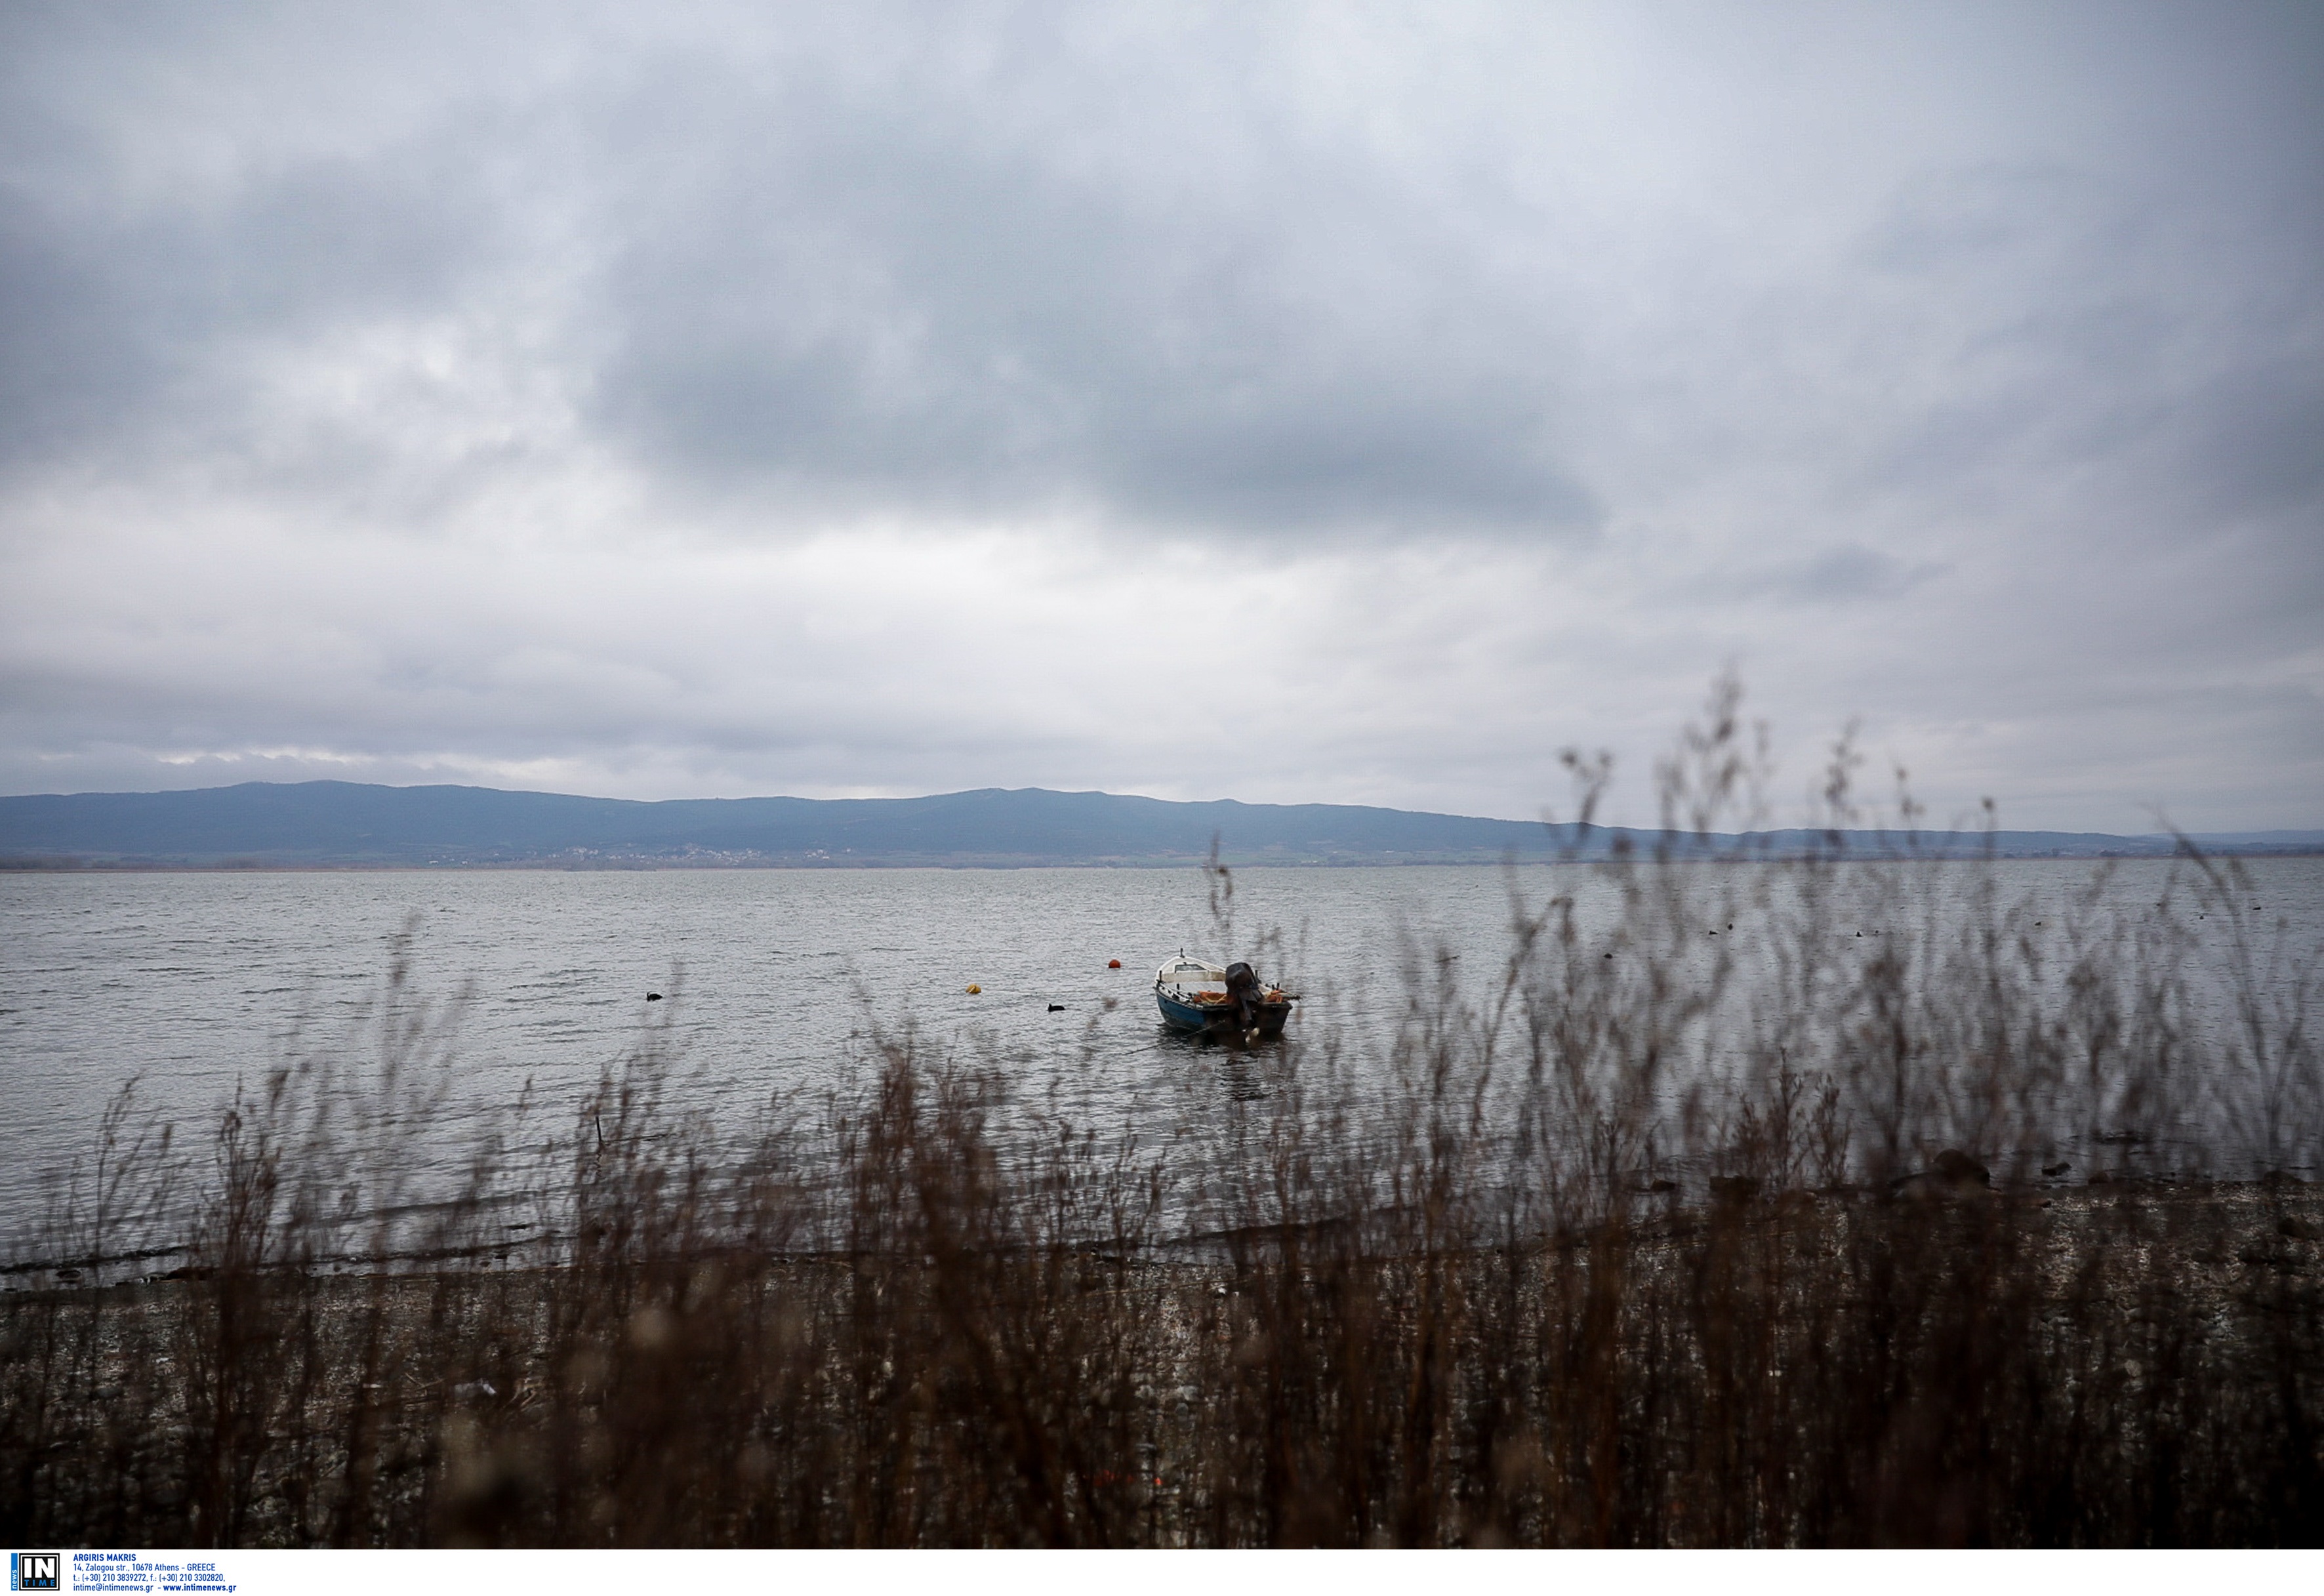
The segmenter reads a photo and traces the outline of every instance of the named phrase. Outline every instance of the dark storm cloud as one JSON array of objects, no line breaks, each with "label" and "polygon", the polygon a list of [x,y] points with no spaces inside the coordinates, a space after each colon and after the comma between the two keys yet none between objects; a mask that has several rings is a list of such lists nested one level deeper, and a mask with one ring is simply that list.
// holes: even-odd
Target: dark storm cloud
[{"label": "dark storm cloud", "polygon": [[[614,158],[611,203],[628,218],[604,277],[609,352],[593,415],[665,473],[886,503],[903,494],[966,511],[1086,503],[1147,524],[1299,529],[1316,525],[1570,530],[1596,511],[1554,450],[1555,382],[1540,366],[1539,312],[1478,276],[1402,191],[1332,151],[1237,152],[1210,188],[1171,170],[1168,116],[1148,125],[1155,148],[1123,147],[1120,122],[1079,130],[1114,144],[1072,161],[1074,129],[1044,119],[1037,135],[985,125],[982,104],[1001,84],[842,101],[808,69],[769,88],[694,69],[650,82],[604,115],[604,146],[635,134],[644,147]],[[656,159],[672,132],[653,112],[681,98],[687,162]]]},{"label": "dark storm cloud", "polygon": [[107,174],[77,162],[73,183],[34,183],[15,171],[0,180],[0,469],[101,462],[134,471],[194,456],[216,465],[258,466],[281,452],[255,403],[254,372],[276,352],[298,350],[364,321],[441,311],[455,305],[495,244],[496,215],[456,147],[400,151],[394,161],[315,161],[235,181],[223,197],[164,197],[126,212],[105,191]]},{"label": "dark storm cloud", "polygon": [[[2032,465],[2107,470],[2200,515],[2317,507],[2318,369],[2313,310],[2324,285],[2319,262],[2264,262],[2274,239],[2201,227],[2201,212],[2159,214],[2151,193],[2057,171],[1983,170],[1915,183],[1868,240],[1865,257],[1877,277],[1914,285],[1910,306],[1896,308],[1897,332],[1925,337],[1929,400],[1899,413],[1894,438],[1862,461],[1863,484],[1931,494],[1995,471],[2012,477]],[[2276,340],[2286,332],[2307,348],[2287,359]]]},{"label": "dark storm cloud", "polygon": [[[829,51],[738,65],[696,38],[606,60],[558,104],[456,105],[442,122],[355,154],[278,147],[230,171],[208,192],[118,204],[124,175],[103,140],[74,136],[88,107],[18,79],[16,120],[51,161],[16,164],[1,240],[9,447],[17,460],[56,461],[92,446],[153,447],[148,429],[181,429],[186,447],[218,448],[246,427],[252,364],[342,325],[460,309],[493,268],[576,272],[559,337],[587,371],[578,395],[590,426],[675,493],[748,494],[813,512],[920,504],[970,512],[1088,504],[1136,522],[1173,526],[1569,529],[1590,522],[1597,505],[1558,457],[1540,309],[1480,280],[1409,185],[1386,181],[1342,149],[1230,150],[1246,171],[1175,170],[1166,144],[1184,133],[1166,106],[1076,161],[1057,106],[1033,133],[986,125],[998,72],[954,76],[950,57],[975,30],[956,25],[866,92],[833,89]],[[524,215],[575,211],[567,260],[511,260]],[[1055,94],[1035,62],[1027,94]]]},{"label": "dark storm cloud", "polygon": [[[1000,9],[866,22],[802,12],[755,28],[723,11],[638,38],[584,25],[575,69],[502,83],[411,44],[440,19],[417,15],[402,39],[407,69],[444,78],[439,102],[370,140],[302,137],[253,118],[235,161],[212,184],[124,204],[121,138],[104,123],[104,64],[171,57],[242,69],[261,103],[300,72],[348,72],[349,42],[296,13],[198,30],[180,16],[153,42],[52,12],[21,18],[0,278],[5,449],[21,465],[177,429],[188,449],[240,448],[295,470],[248,404],[254,363],[364,321],[492,308],[491,285],[530,271],[570,277],[553,331],[586,429],[678,495],[739,496],[779,515],[918,507],[979,514],[1082,506],[1144,527],[1568,534],[1600,524],[1619,484],[1589,457],[1611,371],[1583,368],[1577,346],[1627,288],[1674,296],[1664,331],[1634,330],[1600,361],[1683,360],[1690,315],[1725,320],[1671,414],[1747,402],[1750,367],[1822,346],[1841,361],[1937,361],[1952,378],[1833,467],[1900,487],[2106,442],[2041,436],[2098,424],[2130,446],[2216,460],[2226,481],[2294,476],[2315,391],[2306,371],[2207,374],[2236,411],[2229,433],[2149,369],[2194,331],[2229,349],[2282,306],[2227,303],[2200,329],[2207,263],[2165,257],[2212,243],[2246,255],[2255,240],[2174,231],[2157,211],[2193,187],[2297,205],[2319,195],[2234,132],[2280,134],[2280,109],[2232,103],[2236,84],[2187,76],[2173,100],[2230,125],[2175,143],[2133,125],[2130,154],[2166,164],[2093,171],[2071,156],[1997,162],[1958,137],[1899,151],[1894,188],[1844,266],[1772,323],[1716,275],[1686,300],[1683,228],[1639,256],[1591,182],[1618,184],[1633,152],[1671,134],[1645,122],[1583,129],[1503,82],[1471,130],[1505,150],[1384,148],[1363,133],[1360,91],[1305,122],[1266,78],[1298,31],[1197,15],[1184,29],[1096,27],[1085,14]],[[1794,225],[1748,178],[1711,198],[1783,248]],[[2170,31],[2143,14],[2058,13],[2045,44],[2112,33]],[[1788,46],[1840,75],[1861,66],[1796,13]],[[482,41],[484,58],[529,56],[521,13]],[[1577,131],[1591,138],[1582,177],[1526,190],[1525,170],[1572,167]],[[51,30],[75,71],[44,90]],[[2250,54],[2230,26],[2209,57]],[[1732,105],[1692,111],[1710,138]]]}]

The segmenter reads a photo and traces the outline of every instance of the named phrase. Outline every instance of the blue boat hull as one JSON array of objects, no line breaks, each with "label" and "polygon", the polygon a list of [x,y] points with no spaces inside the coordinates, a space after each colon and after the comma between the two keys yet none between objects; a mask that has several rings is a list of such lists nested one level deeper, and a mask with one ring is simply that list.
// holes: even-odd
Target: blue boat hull
[{"label": "blue boat hull", "polygon": [[[1231,1037],[1240,1031],[1232,1007],[1225,1005],[1197,1005],[1179,1001],[1157,991],[1157,999],[1164,1022],[1181,1032]],[[1291,1002],[1282,1001],[1255,1004],[1257,1040],[1279,1039],[1291,1011]]]}]

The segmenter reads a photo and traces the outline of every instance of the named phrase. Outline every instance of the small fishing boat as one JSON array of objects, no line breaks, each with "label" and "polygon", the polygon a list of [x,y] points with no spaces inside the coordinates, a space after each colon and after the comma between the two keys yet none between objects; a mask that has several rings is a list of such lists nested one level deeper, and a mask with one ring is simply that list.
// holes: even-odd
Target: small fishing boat
[{"label": "small fishing boat", "polygon": [[1155,989],[1163,1020],[1176,1030],[1253,1042],[1280,1038],[1295,1000],[1277,987],[1262,984],[1247,964],[1236,963],[1221,968],[1182,954],[1158,968]]}]

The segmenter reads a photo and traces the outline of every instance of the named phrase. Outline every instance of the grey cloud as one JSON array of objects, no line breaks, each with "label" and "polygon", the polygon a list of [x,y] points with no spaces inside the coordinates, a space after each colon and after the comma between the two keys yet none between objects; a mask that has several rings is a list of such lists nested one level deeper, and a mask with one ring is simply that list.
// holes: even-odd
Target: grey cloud
[{"label": "grey cloud", "polygon": [[[1376,799],[1523,816],[1554,789],[1558,744],[1619,743],[1632,768],[1729,658],[1800,737],[1860,714],[2003,792],[2015,782],[2070,807],[2140,783],[2207,795],[2189,823],[2308,825],[2324,716],[2313,665],[2324,599],[2324,25],[2305,7],[1753,8],[1668,5],[1425,14],[1107,8],[448,8],[364,12],[15,7],[0,29],[0,785],[180,783],[233,770],[427,771],[634,793],[1099,784],[1198,797]],[[1284,730],[1261,747],[1186,749],[1134,713],[1138,683],[1194,670],[1267,699]],[[1183,577],[1200,544],[1268,556],[1250,608],[1190,619]],[[2025,824],[2123,824],[2061,807]]]},{"label": "grey cloud", "polygon": [[[1165,143],[1188,133],[1168,114],[1098,130],[1087,151],[1058,151],[1056,123],[1071,115],[1070,68],[1056,58],[1018,62],[1016,90],[1043,103],[1046,127],[997,127],[989,108],[1001,75],[962,68],[975,26],[905,50],[895,79],[846,93],[831,86],[853,34],[736,62],[698,37],[598,56],[556,100],[456,98],[430,123],[362,148],[254,147],[208,186],[121,204],[124,157],[83,97],[18,83],[11,123],[24,132],[0,242],[0,428],[16,466],[63,465],[101,447],[115,470],[240,451],[298,480],[346,476],[342,457],[309,464],[254,407],[266,359],[383,318],[475,315],[530,272],[576,281],[556,332],[585,423],[679,501],[741,494],[778,514],[897,506],[1006,514],[1074,503],[1143,527],[1572,531],[1600,513],[1556,438],[1560,393],[1536,305],[1480,280],[1410,180],[1387,179],[1353,149],[1302,150],[1246,103],[1219,182],[1188,185]],[[307,62],[263,60],[267,93]],[[1184,55],[1154,63],[1165,76],[1204,69]]]},{"label": "grey cloud", "polygon": [[[1317,157],[1312,197],[1295,171],[1259,171],[1272,214],[1253,215],[1234,198],[1161,194],[1133,151],[1108,150],[1095,171],[1059,171],[1055,152],[984,135],[968,108],[906,99],[836,106],[809,81],[748,91],[711,73],[693,88],[702,160],[678,177],[650,158],[612,203],[634,209],[606,271],[605,311],[616,340],[595,389],[597,419],[662,470],[862,499],[917,494],[936,507],[980,510],[1081,501],[1139,523],[1299,530],[1316,526],[1565,531],[1593,520],[1598,507],[1554,451],[1555,375],[1542,367],[1537,309],[1478,282],[1455,249],[1412,225],[1410,198]],[[1360,271],[1315,257],[1335,247],[1361,261]],[[632,119],[613,115],[601,136],[611,143]]]},{"label": "grey cloud", "polygon": [[2190,397],[2182,446],[2166,458],[2172,475],[2187,484],[2192,509],[2233,516],[2301,512],[2310,528],[2324,521],[2324,361],[2312,357],[2261,362],[2222,377]]},{"label": "grey cloud", "polygon": [[1803,558],[1722,570],[1691,579],[1682,590],[1695,600],[1766,598],[1788,604],[1824,604],[1901,599],[1926,583],[1943,577],[1950,567],[1939,561],[1909,562],[1884,551],[1858,544],[1841,544]]},{"label": "grey cloud", "polygon": [[454,148],[403,152],[398,162],[309,161],[241,182],[222,205],[168,200],[124,216],[97,196],[63,197],[21,180],[0,184],[0,465],[16,468],[100,462],[133,475],[187,456],[248,458],[280,453],[254,407],[254,367],[268,356],[380,318],[450,310],[492,253],[496,213]]},{"label": "grey cloud", "polygon": [[[1574,535],[1637,489],[1596,456],[1608,372],[1579,362],[1575,347],[1607,297],[1665,295],[1665,312],[1596,358],[1643,364],[1692,360],[1687,405],[1748,404],[1750,364],[1824,358],[1852,377],[1898,368],[1894,413],[1847,419],[1861,435],[1836,471],[1904,492],[2107,447],[2064,433],[2117,410],[2167,412],[2155,367],[2192,314],[2183,236],[2140,218],[2193,185],[2274,184],[2278,163],[2228,175],[2210,168],[2220,135],[2177,158],[2203,171],[2094,170],[2071,150],[2017,161],[1905,151],[1858,249],[1865,283],[1835,261],[1792,314],[1755,327],[1751,302],[1678,259],[1619,260],[1628,221],[1554,186],[1528,208],[1469,175],[1456,146],[1388,160],[1349,105],[1318,125],[1295,126],[1266,97],[1263,69],[1223,74],[1207,51],[1296,52],[1296,30],[1241,30],[1211,20],[1098,42],[1042,14],[992,10],[906,30],[822,18],[771,44],[724,12],[639,42],[596,40],[548,89],[522,73],[497,97],[459,78],[429,117],[352,152],[321,140],[254,152],[217,192],[128,207],[88,202],[115,178],[78,95],[10,118],[30,134],[5,242],[5,436],[19,462],[52,460],[94,442],[212,452],[235,444],[294,478],[346,479],[343,457],[306,466],[248,411],[255,361],[373,318],[487,313],[528,276],[575,280],[551,329],[582,426],[678,503],[740,499],[760,523],[899,507],[1007,516],[1075,505],[1144,528]],[[257,59],[230,28],[220,44],[179,21],[163,48],[217,51],[271,90],[345,49],[324,37]],[[1478,129],[1519,162],[1554,156],[1566,127],[1519,101],[1478,106]],[[1555,270],[1541,239],[1618,273],[1611,281]],[[1729,332],[1690,356],[1690,318],[1721,318]],[[1747,191],[1718,198],[1739,215],[1769,202]]]}]

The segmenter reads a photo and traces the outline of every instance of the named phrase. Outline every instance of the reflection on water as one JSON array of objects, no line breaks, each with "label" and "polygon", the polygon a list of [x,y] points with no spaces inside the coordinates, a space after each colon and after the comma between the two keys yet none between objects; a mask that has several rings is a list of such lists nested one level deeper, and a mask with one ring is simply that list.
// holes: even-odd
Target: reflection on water
[{"label": "reflection on water", "polygon": [[1268,1083],[1257,1060],[1240,1049],[1228,1051],[1222,1047],[1225,1056],[1213,1067],[1218,1081],[1227,1098],[1236,1102],[1255,1102],[1267,1097],[1269,1090]]}]

